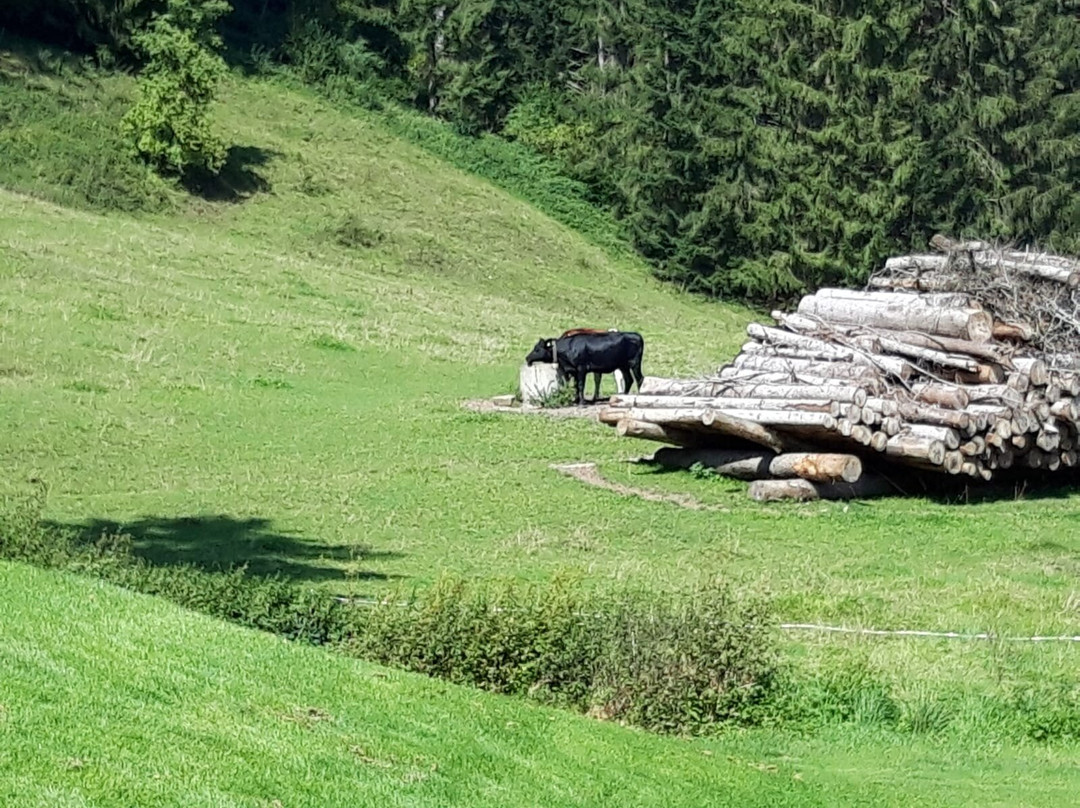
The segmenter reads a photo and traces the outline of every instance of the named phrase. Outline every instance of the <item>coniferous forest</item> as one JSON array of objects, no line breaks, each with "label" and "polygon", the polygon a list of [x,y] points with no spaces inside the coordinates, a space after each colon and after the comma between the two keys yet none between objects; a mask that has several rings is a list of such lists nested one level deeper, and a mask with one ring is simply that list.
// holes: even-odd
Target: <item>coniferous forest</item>
[{"label": "coniferous forest", "polygon": [[1080,4],[1075,0],[768,0],[549,0],[233,0],[230,7],[217,0],[6,0],[0,7],[0,27],[67,47],[123,69],[138,69],[144,56],[136,43],[155,15],[169,13],[201,23],[213,16],[227,60],[241,69],[287,68],[312,85],[362,87],[361,102],[412,104],[469,135],[493,134],[519,142],[549,159],[622,222],[635,248],[651,262],[659,276],[695,291],[767,301],[826,283],[858,282],[888,254],[923,248],[935,230],[1080,252]]}]

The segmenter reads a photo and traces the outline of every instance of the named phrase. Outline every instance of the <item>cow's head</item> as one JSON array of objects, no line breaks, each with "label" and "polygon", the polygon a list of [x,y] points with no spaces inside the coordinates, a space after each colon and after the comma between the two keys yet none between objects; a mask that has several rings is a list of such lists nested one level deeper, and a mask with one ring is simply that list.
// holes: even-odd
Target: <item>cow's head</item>
[{"label": "cow's head", "polygon": [[526,363],[530,366],[537,362],[546,363],[550,363],[554,361],[554,357],[553,348],[554,340],[550,339],[540,339],[526,357]]}]

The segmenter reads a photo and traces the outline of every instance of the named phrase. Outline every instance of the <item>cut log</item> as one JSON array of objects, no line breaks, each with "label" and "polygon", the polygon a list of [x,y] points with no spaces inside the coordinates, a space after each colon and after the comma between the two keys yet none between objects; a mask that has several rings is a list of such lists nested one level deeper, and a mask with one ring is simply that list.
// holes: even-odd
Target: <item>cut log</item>
[{"label": "cut log", "polygon": [[960,437],[957,431],[948,427],[908,423],[904,430],[909,434],[927,438],[933,440],[942,442],[947,450],[957,450],[960,445]]},{"label": "cut log", "polygon": [[883,496],[898,492],[895,486],[884,477],[877,475],[865,475],[854,483],[816,483],[803,479],[787,480],[762,480],[751,483],[748,492],[750,498],[757,502],[767,502],[789,500],[801,501],[820,500],[841,500]]},{"label": "cut log", "polygon": [[887,398],[875,397],[868,397],[864,406],[884,416],[893,416],[899,414],[900,410],[900,404],[896,400]]},{"label": "cut log", "polygon": [[1006,385],[977,385],[969,388],[965,391],[970,404],[997,403],[1011,407],[1019,407],[1023,405],[1024,399],[1021,393]]},{"label": "cut log", "polygon": [[[710,409],[613,408],[609,407],[601,411],[598,417],[601,422],[615,424],[622,419],[658,424],[666,428],[672,427],[714,433],[736,438],[767,447],[776,452],[782,451],[786,447],[802,447],[795,441],[787,439],[761,424],[735,417],[729,413],[719,413]],[[824,413],[775,413],[779,417],[803,416],[807,418],[820,418],[834,424],[834,418]]]},{"label": "cut log", "polygon": [[883,419],[881,426],[881,430],[891,437],[899,434],[902,429],[903,423],[898,416],[890,416]]},{"label": "cut log", "polygon": [[747,452],[711,450],[662,449],[653,456],[653,461],[667,468],[687,469],[698,463],[723,475],[747,480],[777,478],[800,478],[818,482],[855,482],[862,476],[862,462],[854,455],[827,453],[791,453],[775,455],[762,452]]},{"label": "cut log", "polygon": [[984,439],[980,436],[973,436],[967,441],[963,443],[959,446],[959,451],[967,457],[977,457],[983,455],[986,450],[986,444]]},{"label": "cut log", "polygon": [[946,451],[942,466],[949,475],[957,475],[962,472],[964,461],[964,456],[958,451]]},{"label": "cut log", "polygon": [[902,293],[865,291],[842,288],[820,288],[814,294],[818,297],[828,299],[840,299],[878,302],[892,305],[909,303],[913,301],[919,304],[943,307],[978,307],[977,303],[973,302],[968,294],[960,292],[924,293]]},{"label": "cut log", "polygon": [[1005,368],[999,365],[979,363],[976,372],[956,371],[952,374],[955,382],[968,385],[993,384],[998,384],[1006,382],[1007,374]]},{"label": "cut log", "polygon": [[940,466],[944,461],[946,450],[944,444],[939,441],[911,434],[900,434],[890,437],[884,454],[899,461],[914,460],[925,461],[933,466]]},{"label": "cut log", "polygon": [[[835,429],[836,418],[825,413],[777,410],[715,409],[706,411],[706,416],[717,420],[722,416],[742,421],[769,426],[816,427],[824,429]],[[705,426],[710,426],[712,421],[707,422]]]},{"label": "cut log", "polygon": [[824,386],[814,386],[802,384],[779,385],[730,383],[720,389],[720,396],[784,399],[825,399],[845,403],[854,403],[861,407],[866,401],[868,392],[856,383],[848,384],[836,383]]},{"label": "cut log", "polygon": [[941,307],[921,302],[917,296],[895,293],[895,302],[889,303],[878,300],[863,301],[847,298],[830,298],[811,295],[803,298],[798,307],[798,313],[834,322],[897,330],[911,330],[980,342],[987,342],[992,336],[993,318],[988,312],[970,307]]},{"label": "cut log", "polygon": [[701,397],[651,395],[634,395],[613,395],[609,401],[609,406],[619,408],[684,408],[705,410],[709,408],[726,410],[745,409],[757,409],[798,410],[812,412],[824,412],[834,416],[841,416],[841,404],[833,400],[812,398],[802,399],[751,398],[716,396],[706,398]]},{"label": "cut log", "polygon": [[909,363],[894,358],[868,354],[847,348],[842,348],[831,343],[815,338],[792,333],[781,329],[761,326],[753,323],[747,327],[747,334],[759,342],[783,346],[788,346],[804,352],[806,358],[818,357],[842,361],[852,361],[881,368],[885,372],[904,378],[911,372]]},{"label": "cut log", "polygon": [[972,434],[976,431],[969,413],[962,411],[951,410],[912,402],[904,402],[898,405],[898,414],[907,421],[914,423],[932,425],[952,428],[966,435]]},{"label": "cut log", "polygon": [[1001,340],[1030,341],[1035,337],[1035,330],[1032,326],[1023,323],[1001,322],[995,322],[992,329],[992,335],[994,339]]},{"label": "cut log", "polygon": [[973,357],[956,354],[951,354],[929,348],[921,347],[897,340],[876,336],[856,337],[851,338],[855,345],[868,352],[881,352],[898,355],[941,367],[977,373],[980,365]]},{"label": "cut log", "polygon": [[731,368],[777,372],[787,371],[795,373],[827,378],[876,379],[880,378],[881,372],[877,367],[864,364],[854,364],[848,361],[842,362],[825,362],[818,360],[756,354],[741,354],[733,360]]},{"label": "cut log", "polygon": [[956,280],[946,276],[930,273],[916,276],[909,276],[881,275],[870,278],[868,285],[872,288],[881,290],[904,291],[937,292],[945,292],[956,289]]},{"label": "cut log", "polygon": [[925,334],[913,331],[898,331],[879,329],[874,332],[878,336],[915,346],[947,353],[966,355],[989,362],[1001,364],[1008,364],[1010,360],[1003,351],[991,343],[979,343],[968,340]]},{"label": "cut log", "polygon": [[957,386],[931,383],[918,383],[912,386],[911,393],[916,400],[950,409],[963,409],[967,407],[970,401],[967,391]]},{"label": "cut log", "polygon": [[715,380],[705,379],[675,379],[659,377],[645,377],[640,386],[639,393],[645,395],[701,396],[706,397],[715,395],[714,390],[716,384]]},{"label": "cut log", "polygon": [[1044,386],[1048,384],[1050,380],[1049,373],[1046,363],[1037,358],[1031,357],[1014,357],[1012,363],[1016,369],[1027,376],[1031,384],[1038,386]]},{"label": "cut log", "polygon": [[630,437],[687,447],[709,445],[714,439],[704,434],[656,424],[628,419],[620,419],[616,424],[616,432],[621,437]]}]

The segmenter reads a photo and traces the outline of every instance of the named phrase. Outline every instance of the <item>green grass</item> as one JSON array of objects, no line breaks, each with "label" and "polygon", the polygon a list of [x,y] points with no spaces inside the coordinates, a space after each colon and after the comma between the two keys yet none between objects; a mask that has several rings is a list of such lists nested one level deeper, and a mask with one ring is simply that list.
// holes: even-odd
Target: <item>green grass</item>
[{"label": "green grass", "polygon": [[[742,484],[652,472],[624,460],[652,449],[586,422],[468,413],[460,401],[515,390],[518,365],[535,340],[573,326],[633,328],[646,336],[645,373],[660,375],[706,372],[735,354],[750,311],[681,295],[651,279],[645,266],[597,247],[488,183],[462,174],[395,135],[376,113],[344,114],[312,96],[266,82],[230,80],[218,109],[218,128],[236,148],[227,186],[194,198],[166,188],[170,213],[104,213],[53,204],[79,201],[50,173],[34,174],[30,157],[0,165],[0,208],[0,420],[0,497],[21,496],[30,477],[47,481],[47,518],[95,533],[119,521],[135,535],[137,550],[153,561],[215,568],[240,563],[343,594],[375,595],[392,586],[430,583],[441,571],[537,579],[570,567],[599,588],[621,581],[671,591],[717,576],[746,593],[770,598],[780,620],[1007,633],[1079,633],[1080,510],[1075,493],[1062,489],[957,506],[932,498],[768,506],[748,502]],[[926,715],[910,723],[934,726],[934,699],[957,699],[965,739],[978,736],[977,706],[985,694],[1045,681],[1074,683],[1080,647],[798,636],[789,637],[788,656],[811,671],[862,660],[912,705],[926,692]],[[38,75],[0,85],[0,99],[23,110],[62,91],[95,126],[104,126],[131,89],[129,78],[100,77],[79,86]],[[549,469],[550,462],[596,460],[607,477],[632,485],[688,492],[727,511],[691,511],[590,489]],[[812,755],[867,775],[858,734],[849,727]],[[943,771],[968,767],[968,739],[947,754],[919,750]],[[53,131],[45,114],[4,130],[22,143]],[[59,145],[52,166],[72,157]]]},{"label": "green grass", "polygon": [[808,740],[761,730],[694,742],[669,739],[383,669],[218,622],[91,580],[0,562],[6,613],[0,631],[0,803],[15,806],[221,806],[313,808],[340,806],[632,806],[892,806],[921,804],[960,806],[1068,804],[1080,783],[1072,748],[1016,747],[973,749],[963,761],[945,756],[936,742],[862,730]]}]

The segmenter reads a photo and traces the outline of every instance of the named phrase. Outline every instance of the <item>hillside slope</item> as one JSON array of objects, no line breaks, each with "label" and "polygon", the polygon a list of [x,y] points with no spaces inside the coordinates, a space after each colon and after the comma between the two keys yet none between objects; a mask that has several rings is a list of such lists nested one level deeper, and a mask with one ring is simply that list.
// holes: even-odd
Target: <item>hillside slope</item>
[{"label": "hillside slope", "polygon": [[85,579],[0,562],[5,609],[0,638],[0,804],[17,806],[188,806],[322,808],[341,806],[667,806],[980,805],[1013,803],[1010,796],[1023,792],[1026,805],[1066,805],[1077,786],[1077,774],[1064,754],[1000,752],[968,762],[966,776],[948,774],[932,744],[866,735],[857,750],[827,738],[811,742],[760,733],[691,742],[667,739],[375,667],[190,614],[168,604]]}]

